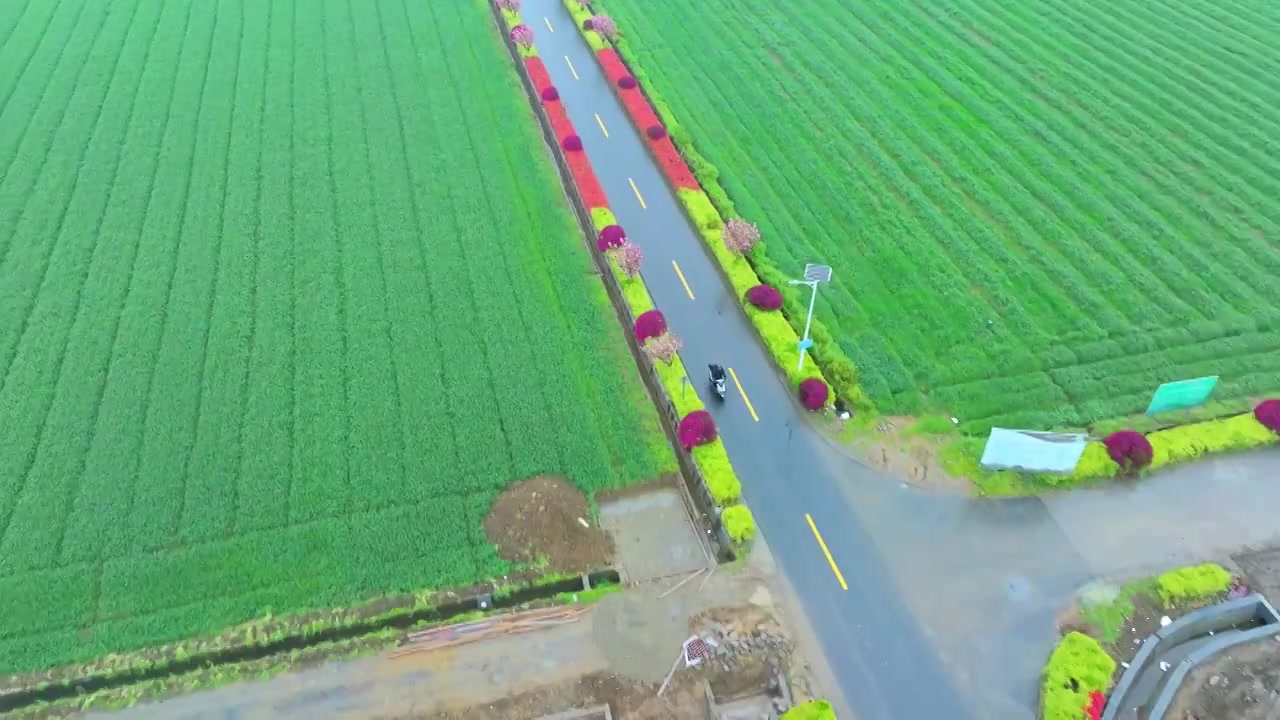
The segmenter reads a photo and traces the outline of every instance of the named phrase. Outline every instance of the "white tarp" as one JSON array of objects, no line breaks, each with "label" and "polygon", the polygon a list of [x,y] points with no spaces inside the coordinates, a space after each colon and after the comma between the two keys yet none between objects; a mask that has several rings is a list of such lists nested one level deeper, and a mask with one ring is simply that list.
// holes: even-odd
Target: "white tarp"
[{"label": "white tarp", "polygon": [[1042,472],[1068,473],[1073,471],[1086,447],[1088,436],[1082,433],[1061,433],[993,428],[981,459],[981,467],[993,470],[1003,469]]}]

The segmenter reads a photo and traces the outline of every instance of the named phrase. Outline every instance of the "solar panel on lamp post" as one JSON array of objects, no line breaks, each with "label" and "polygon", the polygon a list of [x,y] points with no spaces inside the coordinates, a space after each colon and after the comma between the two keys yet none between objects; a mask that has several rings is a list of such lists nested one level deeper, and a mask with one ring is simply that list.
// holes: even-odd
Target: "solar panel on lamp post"
[{"label": "solar panel on lamp post", "polygon": [[819,283],[829,281],[832,275],[832,269],[828,266],[816,264],[806,264],[803,280],[791,280],[790,285],[806,285],[811,287],[812,292],[803,336],[798,345],[799,353],[799,360],[797,371],[802,371],[806,350],[814,344],[809,336],[816,300],[816,296]]}]

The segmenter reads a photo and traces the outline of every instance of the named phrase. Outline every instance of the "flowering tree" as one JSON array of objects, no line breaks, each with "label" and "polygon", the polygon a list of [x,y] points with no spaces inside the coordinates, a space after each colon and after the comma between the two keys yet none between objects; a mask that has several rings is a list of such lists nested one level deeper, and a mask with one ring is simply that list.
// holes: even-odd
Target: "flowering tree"
[{"label": "flowering tree", "polygon": [[678,429],[678,434],[682,447],[687,450],[691,450],[695,447],[713,442],[717,437],[717,430],[712,416],[706,410],[698,410],[689,413],[681,420]]},{"label": "flowering tree", "polygon": [[643,257],[643,252],[639,246],[629,241],[624,241],[622,245],[615,250],[615,254],[620,270],[629,278],[635,277],[638,274]]},{"label": "flowering tree", "polygon": [[1280,433],[1280,399],[1270,399],[1264,401],[1257,406],[1254,411],[1254,417],[1260,424],[1276,433]]},{"label": "flowering tree", "polygon": [[727,221],[724,226],[723,235],[723,241],[727,249],[736,254],[742,255],[750,252],[760,238],[760,233],[756,225],[735,218]]},{"label": "flowering tree", "polygon": [[521,8],[521,0],[497,0],[497,4],[501,9],[512,12],[518,12]]},{"label": "flowering tree", "polygon": [[616,24],[608,15],[595,15],[589,19],[590,26],[589,29],[593,30],[603,37],[610,40],[616,39],[618,32]]},{"label": "flowering tree", "polygon": [[672,363],[682,346],[681,339],[669,331],[659,336],[650,338],[644,342],[644,348],[647,354],[654,360],[660,360],[668,365]]},{"label": "flowering tree", "polygon": [[532,46],[534,37],[533,32],[526,24],[519,24],[512,28],[509,35],[511,40],[518,45],[526,49]]},{"label": "flowering tree", "polygon": [[1107,436],[1103,441],[1109,455],[1122,469],[1127,474],[1135,473],[1151,464],[1153,457],[1153,450],[1149,440],[1141,433],[1130,430],[1121,430]]},{"label": "flowering tree", "polygon": [[801,382],[799,388],[799,397],[804,407],[810,411],[816,411],[822,409],[825,405],[829,396],[829,388],[825,382],[816,378],[810,378]]},{"label": "flowering tree", "polygon": [[665,318],[661,312],[655,309],[641,314],[635,321],[635,332],[637,340],[642,343],[662,335],[667,332],[667,324]]},{"label": "flowering tree", "polygon": [[615,224],[607,226],[601,229],[597,237],[597,247],[602,252],[619,247],[627,241],[624,230],[621,226]]},{"label": "flowering tree", "polygon": [[770,311],[777,310],[783,305],[783,298],[779,290],[769,285],[761,284],[748,289],[745,295],[746,301],[756,308]]}]

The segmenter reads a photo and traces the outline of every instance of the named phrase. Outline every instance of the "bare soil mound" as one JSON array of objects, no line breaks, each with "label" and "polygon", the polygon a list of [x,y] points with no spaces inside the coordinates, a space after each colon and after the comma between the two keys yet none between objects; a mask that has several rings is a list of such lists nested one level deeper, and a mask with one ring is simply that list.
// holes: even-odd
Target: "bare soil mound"
[{"label": "bare soil mound", "polygon": [[484,529],[489,540],[497,545],[499,556],[512,562],[529,563],[545,558],[549,570],[556,572],[579,572],[607,566],[613,558],[613,543],[608,534],[590,521],[590,504],[583,493],[567,480],[549,477],[536,477],[510,486],[497,498],[484,522]]}]

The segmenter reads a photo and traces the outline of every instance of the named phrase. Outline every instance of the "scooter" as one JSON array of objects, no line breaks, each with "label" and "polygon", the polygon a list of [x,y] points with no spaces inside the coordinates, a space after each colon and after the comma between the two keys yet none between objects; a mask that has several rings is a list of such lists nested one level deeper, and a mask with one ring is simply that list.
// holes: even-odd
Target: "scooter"
[{"label": "scooter", "polygon": [[724,401],[726,394],[726,385],[724,369],[716,365],[710,365],[710,378],[712,383],[713,391],[720,401]]}]

